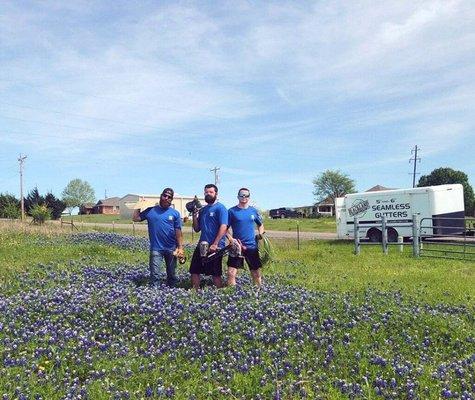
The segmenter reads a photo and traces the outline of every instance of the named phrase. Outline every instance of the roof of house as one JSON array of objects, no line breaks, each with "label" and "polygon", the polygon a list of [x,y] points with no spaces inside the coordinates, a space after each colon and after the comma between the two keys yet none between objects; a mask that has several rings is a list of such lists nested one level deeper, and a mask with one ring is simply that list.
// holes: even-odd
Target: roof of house
[{"label": "roof of house", "polygon": [[378,184],[379,185],[374,186],[366,191],[367,192],[371,192],[387,190],[395,190],[392,188],[388,188]]},{"label": "roof of house", "polygon": [[329,197],[325,198],[325,199],[315,203],[315,205],[334,205],[334,201]]},{"label": "roof of house", "polygon": [[109,206],[119,206],[120,197],[112,197],[111,198],[103,199],[104,200],[99,200],[96,205]]},{"label": "roof of house", "polygon": [[95,204],[93,203],[85,203],[80,207],[87,208],[93,208]]}]

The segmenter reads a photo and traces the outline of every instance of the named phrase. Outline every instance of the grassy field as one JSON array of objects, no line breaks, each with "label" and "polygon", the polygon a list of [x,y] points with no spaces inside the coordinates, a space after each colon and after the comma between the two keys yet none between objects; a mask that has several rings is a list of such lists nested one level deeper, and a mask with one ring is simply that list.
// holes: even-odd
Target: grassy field
[{"label": "grassy field", "polygon": [[394,247],[386,257],[378,247],[364,247],[359,257],[352,254],[352,244],[343,242],[305,241],[298,250],[295,242],[287,240],[274,241],[275,262],[263,268],[265,287],[258,293],[248,281],[248,272],[241,273],[238,289],[213,290],[205,279],[203,291],[196,293],[189,289],[188,264],[179,267],[180,288],[154,291],[146,286],[148,251],[134,247],[131,241],[108,233],[101,242],[82,241],[80,236],[71,237],[33,229],[23,232],[0,230],[0,391],[5,399],[28,398],[57,399],[64,398],[119,399],[167,398],[186,399],[295,399],[464,398],[474,391],[475,335],[475,263],[411,257],[410,247],[400,255]]},{"label": "grassy field", "polygon": [[[316,232],[336,232],[336,227],[335,218],[325,218],[313,219],[306,218],[294,219],[274,219],[266,218],[264,222],[266,230],[293,231],[297,231],[297,224],[301,231]],[[112,224],[112,222],[123,224],[128,224],[133,222],[129,219],[121,219],[119,215],[77,215],[70,217],[64,217],[63,220],[68,221],[72,219],[79,227],[81,222],[88,223],[103,223]],[[192,225],[189,221],[186,225]]]}]

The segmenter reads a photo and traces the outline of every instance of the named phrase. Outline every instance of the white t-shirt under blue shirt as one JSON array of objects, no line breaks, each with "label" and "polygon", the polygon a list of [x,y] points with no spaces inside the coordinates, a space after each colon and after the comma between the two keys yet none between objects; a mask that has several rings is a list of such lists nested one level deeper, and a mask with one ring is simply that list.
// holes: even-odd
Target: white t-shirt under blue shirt
[{"label": "white t-shirt under blue shirt", "polygon": [[233,234],[233,238],[238,239],[248,248],[253,249],[257,248],[254,231],[255,229],[255,225],[259,226],[262,225],[262,218],[258,211],[254,207],[250,206],[246,208],[242,208],[235,206],[228,210],[229,220],[228,225],[232,228]]},{"label": "white t-shirt under blue shirt", "polygon": [[166,208],[165,209],[158,205],[157,206],[148,208],[140,213],[141,222],[146,219],[148,223],[148,228],[150,243],[150,251],[161,251],[165,250],[170,251],[174,251],[177,246],[175,229],[181,229],[182,223],[180,213],[172,207]]}]

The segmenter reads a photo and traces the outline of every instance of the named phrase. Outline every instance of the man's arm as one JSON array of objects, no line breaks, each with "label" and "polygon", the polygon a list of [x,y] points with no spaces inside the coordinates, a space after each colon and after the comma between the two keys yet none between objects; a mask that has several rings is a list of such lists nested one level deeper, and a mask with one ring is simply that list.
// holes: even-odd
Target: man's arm
[{"label": "man's arm", "polygon": [[199,217],[199,211],[197,210],[192,213],[193,221],[192,225],[195,232],[200,232]]},{"label": "man's arm", "polygon": [[177,255],[182,256],[184,255],[183,246],[183,237],[182,230],[180,229],[175,229],[175,233],[177,244]]},{"label": "man's arm", "polygon": [[140,213],[140,209],[135,209],[133,213],[132,220],[135,222],[141,222]]},{"label": "man's arm", "polygon": [[261,236],[265,231],[264,224],[260,224],[262,225],[258,225],[258,232]]},{"label": "man's arm", "polygon": [[258,228],[258,233],[256,236],[256,240],[258,240],[262,239],[262,236],[265,232],[262,215],[261,217],[258,211],[257,214],[256,224]]},{"label": "man's arm", "polygon": [[213,242],[210,246],[210,248],[209,248],[211,252],[217,251],[219,242],[224,235],[226,234],[227,228],[227,224],[221,224],[217,234]]}]

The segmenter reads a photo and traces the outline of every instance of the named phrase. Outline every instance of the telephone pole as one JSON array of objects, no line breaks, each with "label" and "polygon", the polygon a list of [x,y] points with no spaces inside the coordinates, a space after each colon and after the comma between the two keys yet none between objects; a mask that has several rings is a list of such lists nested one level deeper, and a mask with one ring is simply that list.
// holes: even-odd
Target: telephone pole
[{"label": "telephone pole", "polygon": [[413,175],[413,189],[415,186],[415,178],[418,173],[416,172],[416,168],[417,162],[420,162],[421,160],[421,159],[417,157],[418,151],[419,150],[420,150],[416,144],[414,148],[414,149],[411,150],[411,154],[414,154],[414,158],[412,158],[409,160],[410,164],[413,160],[414,164],[414,167],[412,175]]},{"label": "telephone pole", "polygon": [[25,218],[24,206],[23,187],[23,167],[25,160],[28,156],[22,156],[21,153],[18,159],[19,164],[20,180],[20,191],[21,211],[21,221],[24,222]]},{"label": "telephone pole", "polygon": [[214,180],[216,187],[218,184],[219,180],[218,171],[221,169],[215,166],[213,169],[210,169],[210,172],[214,172]]}]

